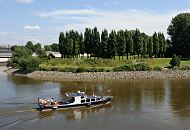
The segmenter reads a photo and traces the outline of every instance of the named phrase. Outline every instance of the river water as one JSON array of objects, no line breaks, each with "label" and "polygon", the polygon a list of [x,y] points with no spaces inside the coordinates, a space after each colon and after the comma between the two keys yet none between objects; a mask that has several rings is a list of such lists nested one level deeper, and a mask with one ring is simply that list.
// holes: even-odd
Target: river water
[{"label": "river water", "polygon": [[[106,129],[113,130],[186,130],[190,130],[190,80],[185,79],[175,80],[132,80],[110,81],[79,82],[54,82],[34,80],[24,77],[9,76],[2,72],[0,72],[0,130],[53,130],[106,130]],[[75,92],[79,90],[84,91],[88,94],[105,95],[113,95],[114,97],[110,104],[92,108],[85,108],[61,110],[56,111],[42,112],[35,110],[37,106],[36,102],[38,97],[42,98],[51,97],[55,99],[64,99],[64,93],[69,92]]]}]

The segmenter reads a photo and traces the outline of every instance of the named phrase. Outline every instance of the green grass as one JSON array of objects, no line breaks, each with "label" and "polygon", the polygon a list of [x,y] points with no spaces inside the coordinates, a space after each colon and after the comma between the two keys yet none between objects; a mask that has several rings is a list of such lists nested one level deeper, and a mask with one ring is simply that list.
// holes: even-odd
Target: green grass
[{"label": "green grass", "polygon": [[[116,57],[116,60],[110,59],[98,59],[92,58],[94,59],[53,59],[46,61],[41,64],[40,63],[40,68],[46,70],[52,70],[52,68],[56,70],[63,70],[66,68],[98,68],[102,68],[106,70],[111,70],[115,67],[118,67],[129,64],[133,64],[144,63],[149,65],[153,68],[155,67],[159,67],[164,68],[170,66],[169,63],[171,59],[172,58],[160,58],[142,59],[131,59],[127,60],[126,55],[124,58],[123,56],[123,61],[121,56],[120,58],[120,61],[118,57]],[[188,59],[187,59],[183,61],[182,60],[181,65],[190,65],[190,60]]]},{"label": "green grass", "polygon": [[181,61],[181,64],[184,65],[190,65],[190,60],[186,61]]},{"label": "green grass", "polygon": [[115,67],[131,63],[129,60],[120,60],[120,61],[118,60],[104,59],[105,60],[101,59],[52,59],[50,60],[46,61],[40,65],[43,66],[51,66],[68,67]]},{"label": "green grass", "polygon": [[152,59],[146,59],[145,58],[144,63],[148,64],[153,67],[157,66],[161,67],[165,67],[169,66],[169,61],[170,63],[171,58],[155,58],[157,59],[154,58]]}]

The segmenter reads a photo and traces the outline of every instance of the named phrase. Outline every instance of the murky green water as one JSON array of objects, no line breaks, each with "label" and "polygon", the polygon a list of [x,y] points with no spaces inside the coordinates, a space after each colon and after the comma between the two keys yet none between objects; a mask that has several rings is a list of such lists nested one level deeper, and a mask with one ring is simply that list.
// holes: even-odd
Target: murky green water
[{"label": "murky green water", "polygon": [[[40,130],[38,129],[46,130],[99,130],[107,130],[105,129],[113,130],[148,130],[190,130],[190,80],[137,80],[93,82],[53,82],[37,81],[22,77],[12,77],[0,72],[0,130]],[[75,92],[79,90],[84,91],[89,94],[105,95],[110,94],[108,91],[109,89],[114,98],[110,104],[94,108],[86,108],[62,110],[51,112],[39,112],[35,110],[37,99],[39,97],[53,97],[56,99],[64,99],[64,92]]]}]

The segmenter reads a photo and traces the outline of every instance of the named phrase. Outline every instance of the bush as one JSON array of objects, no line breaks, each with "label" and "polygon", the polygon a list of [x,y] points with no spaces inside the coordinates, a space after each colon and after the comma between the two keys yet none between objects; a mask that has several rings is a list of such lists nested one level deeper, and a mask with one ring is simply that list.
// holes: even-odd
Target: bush
[{"label": "bush", "polygon": [[135,70],[138,71],[150,71],[151,69],[151,67],[147,64],[142,63],[134,65]]},{"label": "bush", "polygon": [[46,54],[45,50],[42,50],[41,48],[36,50],[36,54],[37,54],[39,58],[46,58],[44,59],[48,58]]},{"label": "bush", "polygon": [[28,72],[32,72],[38,70],[39,69],[39,65],[42,61],[38,58],[30,57],[26,57],[28,58],[20,58],[18,62],[19,69],[22,71]]},{"label": "bush", "polygon": [[124,65],[123,67],[125,71],[134,71],[135,70],[135,66],[132,64],[128,65]]},{"label": "bush", "polygon": [[135,66],[131,64],[127,65],[126,65],[119,67],[114,68],[113,70],[117,72],[120,71],[134,71],[135,70]]},{"label": "bush", "polygon": [[42,71],[51,71],[51,67],[45,66],[42,67],[41,65],[39,69]]},{"label": "bush", "polygon": [[87,72],[87,69],[85,68],[79,67],[76,71],[76,73]]},{"label": "bush", "polygon": [[22,57],[27,57],[32,55],[32,51],[29,49],[25,47],[17,46],[14,48],[13,57],[21,58]]},{"label": "bush", "polygon": [[162,69],[162,67],[156,66],[152,69],[156,71],[161,71]]},{"label": "bush", "polygon": [[150,71],[151,69],[151,68],[148,64],[140,63],[142,64],[138,64],[134,65],[132,64],[121,66],[122,67],[117,67],[113,69],[115,72],[122,71]]},{"label": "bush", "polygon": [[77,72],[77,68],[65,67],[67,68],[64,68],[60,71],[65,72],[73,72],[73,73]]},{"label": "bush", "polygon": [[113,68],[113,70],[114,72],[125,71],[122,65],[121,67],[117,67]]},{"label": "bush", "polygon": [[14,68],[18,68],[19,67],[18,62],[19,64],[19,58],[15,57],[14,57],[8,62],[7,66],[10,67],[10,66]]},{"label": "bush", "polygon": [[181,60],[181,58],[177,56],[176,55],[175,53],[172,58],[172,59],[169,64],[170,64],[172,68],[177,67],[175,66],[179,67]]}]

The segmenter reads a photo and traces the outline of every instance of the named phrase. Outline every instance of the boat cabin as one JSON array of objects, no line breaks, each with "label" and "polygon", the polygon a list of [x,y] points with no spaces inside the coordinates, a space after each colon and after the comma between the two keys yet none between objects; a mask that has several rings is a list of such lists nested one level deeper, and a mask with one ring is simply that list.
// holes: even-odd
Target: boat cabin
[{"label": "boat cabin", "polygon": [[78,91],[77,93],[66,93],[67,98],[68,97],[72,99],[66,102],[67,103],[68,103],[72,105],[73,104],[81,104],[94,102],[102,100],[101,99],[101,97],[99,96],[88,96],[83,92]]}]

